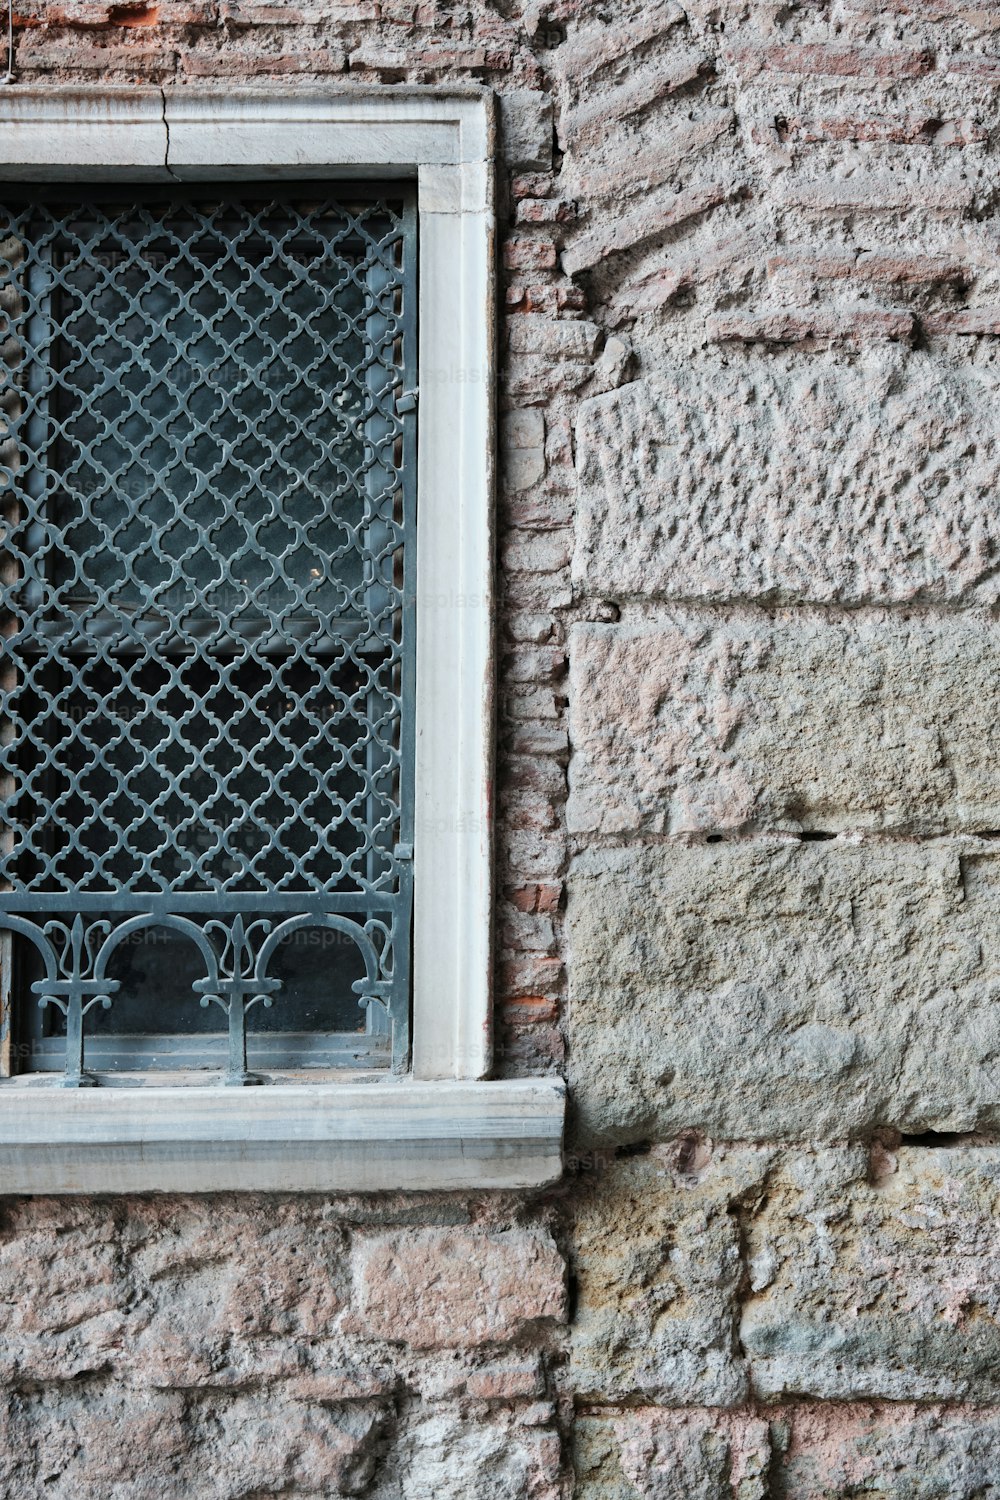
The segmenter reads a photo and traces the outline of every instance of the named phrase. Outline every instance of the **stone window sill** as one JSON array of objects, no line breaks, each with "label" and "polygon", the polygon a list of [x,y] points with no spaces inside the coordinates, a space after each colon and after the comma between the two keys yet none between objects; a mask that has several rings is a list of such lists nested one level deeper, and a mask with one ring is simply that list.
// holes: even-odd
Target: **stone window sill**
[{"label": "stone window sill", "polygon": [[235,1091],[220,1085],[63,1090],[34,1075],[6,1084],[0,1092],[0,1192],[11,1194],[256,1191],[354,1191],[536,1188],[555,1181],[560,1176],[565,1092],[559,1079],[441,1082],[386,1078],[376,1082],[294,1083]]}]

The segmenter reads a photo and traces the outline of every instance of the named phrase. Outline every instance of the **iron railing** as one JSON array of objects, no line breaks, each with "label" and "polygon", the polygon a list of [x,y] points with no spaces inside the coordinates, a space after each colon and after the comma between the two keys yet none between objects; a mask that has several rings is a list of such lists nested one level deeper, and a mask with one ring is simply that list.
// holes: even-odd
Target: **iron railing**
[{"label": "iron railing", "polygon": [[[415,209],[410,193],[308,184],[296,188],[57,190],[0,205],[0,458],[3,615],[0,666],[0,774],[5,814],[0,849],[0,921],[17,989],[43,1009],[29,1049],[33,1067],[60,1067],[66,1084],[86,1085],[110,1056],[129,1067],[126,1031],[136,1032],[133,1057],[192,1050],[191,1005],[225,1012],[229,1083],[256,1081],[248,1063],[248,1013],[273,1007],[268,1029],[329,1035],[329,1056],[310,1042],[312,1059],[407,1062],[412,851],[415,475]],[[317,932],[342,947],[283,1022],[288,943]],[[164,950],[146,999],[123,991],[123,953],[156,932]],[[169,973],[185,944],[189,971],[182,992]],[[359,1022],[344,1021],[344,988]]]}]

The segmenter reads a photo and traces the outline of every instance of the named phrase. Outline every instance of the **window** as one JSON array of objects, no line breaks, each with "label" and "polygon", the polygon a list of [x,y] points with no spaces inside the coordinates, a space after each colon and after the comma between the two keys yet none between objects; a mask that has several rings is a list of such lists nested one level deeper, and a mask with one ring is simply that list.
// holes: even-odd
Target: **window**
[{"label": "window", "polygon": [[0,389],[7,416],[5,650],[0,767],[6,807],[0,909],[12,929],[16,1036],[27,1071],[60,1069],[64,1085],[92,1083],[105,1071],[224,1067],[229,1085],[256,1081],[256,1068],[407,1065],[413,826],[414,590],[408,586],[415,527],[416,195],[315,184],[96,190],[53,189],[22,204],[0,197],[0,300],[10,321]]},{"label": "window", "polygon": [[[7,612],[0,664],[8,704],[0,745],[8,825],[3,845],[0,1175],[6,1191],[523,1186],[558,1174],[563,1102],[557,1081],[485,1082],[490,1066],[493,271],[492,104],[485,91],[380,90],[272,95],[19,88],[0,95],[0,197],[5,209],[0,291],[8,375],[0,393]],[[229,1089],[256,1073],[275,1086]]]}]

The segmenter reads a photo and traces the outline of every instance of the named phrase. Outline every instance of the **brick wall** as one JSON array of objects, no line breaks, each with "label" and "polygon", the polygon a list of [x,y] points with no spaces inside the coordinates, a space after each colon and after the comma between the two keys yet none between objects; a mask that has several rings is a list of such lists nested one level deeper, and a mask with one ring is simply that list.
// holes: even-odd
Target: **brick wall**
[{"label": "brick wall", "polygon": [[1000,8],[991,0],[792,2],[331,0],[316,6],[189,0],[118,5],[27,0],[14,18],[21,80],[194,83],[206,80],[483,81],[501,94],[503,128],[498,1070],[510,1074],[566,1069],[573,1095],[565,1182],[544,1197],[10,1202],[0,1219],[2,1492],[12,1497],[367,1496],[380,1500],[841,1500],[873,1493],[904,1500],[979,1500],[1000,1490],[1000,918],[998,704],[998,107]]}]

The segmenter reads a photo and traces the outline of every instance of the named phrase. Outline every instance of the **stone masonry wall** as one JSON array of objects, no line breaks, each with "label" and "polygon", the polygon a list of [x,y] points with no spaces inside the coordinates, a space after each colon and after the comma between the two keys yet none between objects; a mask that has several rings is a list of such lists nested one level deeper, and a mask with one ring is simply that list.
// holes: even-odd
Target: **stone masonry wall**
[{"label": "stone masonry wall", "polygon": [[995,0],[306,0],[300,5],[239,0],[16,0],[16,72],[23,82],[149,83],[482,82],[502,101],[501,662],[498,786],[498,1070],[511,1075],[565,1069],[572,1092],[566,1178],[544,1196],[0,1201],[0,1493],[15,1500],[368,1496],[373,1500],[980,1500],[1000,1496],[1000,694],[1000,366],[1000,7]]}]

